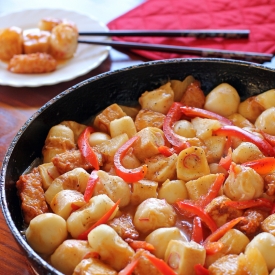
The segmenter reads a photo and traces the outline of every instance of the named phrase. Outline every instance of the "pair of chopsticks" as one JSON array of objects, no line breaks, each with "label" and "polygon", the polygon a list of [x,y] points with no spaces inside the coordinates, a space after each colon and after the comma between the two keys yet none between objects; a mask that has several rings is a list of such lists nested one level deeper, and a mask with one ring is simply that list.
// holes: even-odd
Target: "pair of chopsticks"
[{"label": "pair of chopsticks", "polygon": [[[253,52],[233,51],[214,49],[193,47],[166,45],[152,44],[132,42],[105,41],[91,40],[79,40],[78,42],[87,44],[111,46],[115,48],[123,48],[141,50],[145,50],[163,52],[186,54],[196,55],[204,57],[234,58],[249,61],[261,62],[270,61],[274,55],[270,54]],[[248,39],[250,32],[249,30],[160,30],[156,31],[152,30],[141,31],[131,30],[120,30],[118,31],[96,32],[79,32],[79,36],[128,36],[173,37],[192,37],[202,39],[207,38],[211,38],[240,39]]]}]

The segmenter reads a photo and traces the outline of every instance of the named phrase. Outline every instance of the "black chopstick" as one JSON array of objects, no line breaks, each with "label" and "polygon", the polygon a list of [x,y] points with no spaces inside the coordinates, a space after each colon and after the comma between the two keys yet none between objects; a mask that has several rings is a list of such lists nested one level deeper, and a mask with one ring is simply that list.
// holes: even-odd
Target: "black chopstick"
[{"label": "black chopstick", "polygon": [[239,59],[247,61],[254,61],[259,63],[272,60],[273,54],[260,53],[256,52],[232,51],[215,49],[180,46],[167,45],[151,44],[140,43],[128,42],[120,42],[107,40],[103,41],[91,40],[78,40],[79,43],[84,43],[89,44],[100,45],[111,46],[115,48],[119,48],[136,49],[153,51],[164,52],[176,53],[196,55],[204,57],[209,57],[228,58]]},{"label": "black chopstick", "polygon": [[97,31],[93,32],[79,32],[79,35],[94,36],[141,36],[162,37],[184,37],[207,38],[212,38],[217,37],[230,39],[247,38],[249,37],[250,31],[248,30],[110,30],[112,31],[101,32]]}]

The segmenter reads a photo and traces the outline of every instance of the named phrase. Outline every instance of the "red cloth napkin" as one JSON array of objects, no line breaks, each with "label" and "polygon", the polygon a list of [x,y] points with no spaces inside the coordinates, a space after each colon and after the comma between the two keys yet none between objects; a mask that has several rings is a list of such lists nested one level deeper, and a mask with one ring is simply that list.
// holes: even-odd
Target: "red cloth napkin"
[{"label": "red cloth napkin", "polygon": [[[108,23],[109,30],[146,30],[150,29],[154,30],[181,29],[250,29],[250,34],[249,39],[224,39],[220,38],[210,39],[182,38],[148,37],[114,37],[113,40],[147,43],[166,44],[205,48],[209,48],[239,51],[243,51],[267,53],[275,54],[275,0],[147,0],[146,2]],[[133,51],[151,60],[164,59],[182,57],[188,56],[170,53],[164,53],[139,50]]]}]

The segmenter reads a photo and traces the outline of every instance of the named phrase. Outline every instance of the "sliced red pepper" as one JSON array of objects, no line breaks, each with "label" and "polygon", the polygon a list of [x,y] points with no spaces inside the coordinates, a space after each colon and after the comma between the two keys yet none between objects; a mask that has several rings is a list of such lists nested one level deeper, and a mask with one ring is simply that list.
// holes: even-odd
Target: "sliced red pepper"
[{"label": "sliced red pepper", "polygon": [[111,209],[107,212],[95,223],[88,229],[79,235],[78,238],[80,240],[87,240],[88,236],[88,235],[93,229],[102,224],[108,223],[107,222],[114,212],[118,206],[120,202],[120,198],[111,208]]},{"label": "sliced red pepper", "polygon": [[99,178],[97,174],[97,170],[93,170],[90,175],[88,180],[86,188],[84,194],[84,198],[85,202],[89,202],[89,201],[93,194],[94,190],[95,187],[97,182],[98,182]]},{"label": "sliced red pepper", "polygon": [[71,203],[72,212],[73,212],[79,209],[81,207],[75,204],[76,203]]},{"label": "sliced red pepper", "polygon": [[219,240],[222,236],[224,236],[226,232],[227,232],[231,229],[238,223],[245,218],[243,217],[240,217],[233,219],[220,227],[216,230],[212,232],[213,233],[209,235],[204,242],[204,245],[208,245],[206,244],[210,242],[215,242]]},{"label": "sliced red pepper", "polygon": [[203,230],[201,220],[199,217],[195,217],[193,220],[193,228],[191,236],[191,240],[195,241],[196,243],[201,244],[203,241]]},{"label": "sliced red pepper", "polygon": [[271,208],[270,215],[271,215],[275,213],[275,203],[273,203],[272,210]]},{"label": "sliced red pepper", "polygon": [[253,169],[258,173],[262,175],[268,174],[274,172],[275,168],[275,158],[273,157],[268,157],[260,159],[259,159],[243,163],[242,162],[242,166],[249,167]]},{"label": "sliced red pepper", "polygon": [[221,188],[223,184],[225,179],[225,175],[221,173],[219,173],[214,182],[210,187],[207,194],[199,199],[199,205],[203,208],[209,204],[213,199],[217,197]]},{"label": "sliced red pepper", "polygon": [[195,272],[195,274],[198,275],[209,275],[209,270],[202,265],[201,264],[197,264],[194,266]]},{"label": "sliced red pepper", "polygon": [[115,154],[114,159],[114,163],[116,174],[122,178],[125,181],[129,183],[138,181],[143,179],[147,171],[147,165],[143,165],[140,167],[132,169],[128,169],[122,166],[121,162],[128,150],[133,144],[136,141],[140,138],[139,136],[135,136],[130,139],[123,145],[119,148]]},{"label": "sliced red pepper", "polygon": [[132,248],[136,251],[138,249],[142,249],[146,250],[150,252],[153,252],[155,249],[155,247],[151,244],[145,241],[142,241],[130,239],[125,239],[125,240],[129,245]]},{"label": "sliced red pepper", "polygon": [[270,144],[270,143],[256,135],[239,127],[230,125],[227,125],[213,131],[213,134],[220,136],[233,136],[252,143],[256,145],[262,152],[265,156],[275,156],[275,152],[273,148]]},{"label": "sliced red pepper", "polygon": [[268,134],[262,131],[260,131],[261,134],[274,148],[275,144],[275,136]]},{"label": "sliced red pepper", "polygon": [[185,106],[181,106],[180,108],[181,110],[186,116],[191,117],[199,117],[204,118],[213,119],[217,120],[224,125],[233,125],[233,122],[230,120],[224,117],[213,112],[207,110],[194,107]]},{"label": "sliced red pepper", "polygon": [[[163,131],[165,136],[170,143],[174,146],[182,148],[184,147],[186,142],[184,137],[181,136],[175,133],[172,127],[174,123],[181,119],[182,113],[180,109],[183,105],[182,104],[178,102],[174,102],[171,106],[164,120],[163,127]],[[188,144],[185,146],[188,147]]]},{"label": "sliced red pepper", "polygon": [[240,201],[226,201],[223,203],[227,206],[234,207],[234,208],[242,210],[243,209],[247,209],[253,207],[263,207],[272,209],[273,205],[273,204],[269,199],[263,198],[259,198],[255,199]]},{"label": "sliced red pepper", "polygon": [[162,274],[167,275],[176,275],[176,274],[166,262],[161,259],[158,258],[150,254],[144,253],[144,255]]},{"label": "sliced red pepper", "polygon": [[228,150],[228,152],[226,156],[221,158],[219,162],[219,166],[224,168],[225,170],[229,170],[230,166],[232,162],[232,149],[231,146]]},{"label": "sliced red pepper", "polygon": [[117,274],[119,275],[131,275],[133,272],[139,261],[139,258],[136,258],[134,259],[123,269]]},{"label": "sliced red pepper", "polygon": [[86,127],[84,131],[81,134],[78,139],[78,147],[80,151],[88,163],[92,165],[96,170],[99,170],[99,162],[97,156],[92,148],[89,143],[89,138],[91,133],[95,132],[95,131],[92,127],[88,126],[90,127]]},{"label": "sliced red pepper", "polygon": [[208,255],[212,255],[217,253],[224,247],[223,243],[219,242],[221,241],[217,241],[215,242],[208,242],[204,244],[204,248],[205,248],[207,256]]},{"label": "sliced red pepper", "polygon": [[168,157],[169,157],[174,154],[174,149],[172,148],[166,147],[168,146],[162,145],[164,146],[159,146],[158,149],[159,153],[160,153],[165,156]]},{"label": "sliced red pepper", "polygon": [[195,215],[201,218],[202,221],[208,226],[211,231],[211,232],[215,232],[217,230],[217,226],[215,222],[211,217],[211,216],[206,213],[202,208],[189,202],[181,201],[176,202],[176,204],[179,208],[181,210],[190,212]]},{"label": "sliced red pepper", "polygon": [[167,157],[168,157],[174,154],[174,153],[178,154],[183,150],[191,146],[189,142],[186,141],[181,147],[178,147],[174,146],[171,148],[167,146],[163,145],[158,147],[158,151],[163,155]]}]

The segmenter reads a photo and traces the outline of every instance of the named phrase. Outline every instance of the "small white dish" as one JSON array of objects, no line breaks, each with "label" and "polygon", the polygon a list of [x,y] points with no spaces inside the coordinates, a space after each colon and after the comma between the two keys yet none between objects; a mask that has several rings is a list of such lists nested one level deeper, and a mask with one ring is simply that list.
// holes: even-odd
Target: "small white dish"
[{"label": "small white dish", "polygon": [[[110,47],[84,44],[79,44],[74,57],[59,64],[56,71],[44,74],[18,74],[12,73],[7,70],[7,63],[0,61],[0,85],[6,85],[16,87],[37,87],[47,85],[51,85],[70,80],[87,73],[101,64],[107,57],[109,53]],[[0,29],[15,26],[25,29],[37,28],[38,24],[41,19],[49,17],[61,19],[67,19],[76,23],[78,30],[82,32],[94,31],[108,31],[107,26],[96,19],[90,16],[67,10],[51,9],[30,9],[0,16]],[[93,37],[93,39],[104,40],[108,39],[108,37]]]}]

